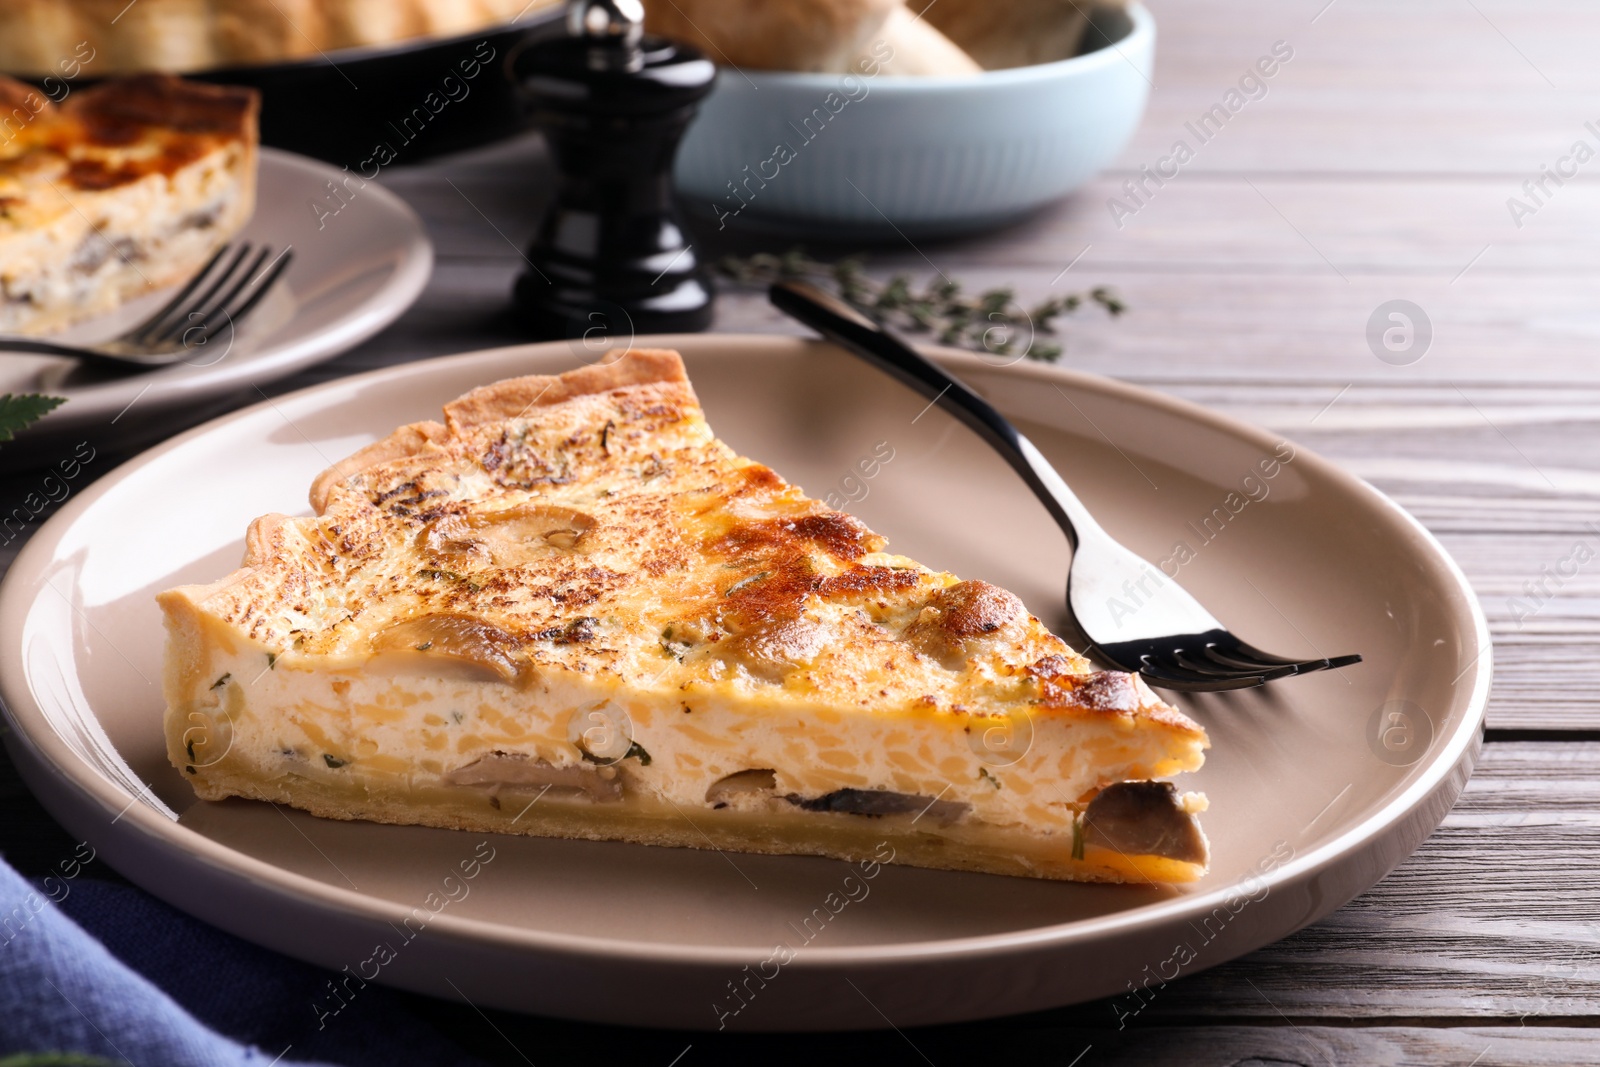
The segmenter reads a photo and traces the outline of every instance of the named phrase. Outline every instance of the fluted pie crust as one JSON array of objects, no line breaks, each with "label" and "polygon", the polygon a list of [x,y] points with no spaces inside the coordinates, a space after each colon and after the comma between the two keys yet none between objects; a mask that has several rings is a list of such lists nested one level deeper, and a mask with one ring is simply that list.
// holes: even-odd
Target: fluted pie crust
[{"label": "fluted pie crust", "polygon": [[885,840],[900,863],[1064,880],[1182,882],[1205,872],[1206,846],[1194,817],[1205,802],[1158,780],[1201,765],[1205,732],[1130,675],[1096,672],[1002,589],[929,569],[885,550],[883,538],[713,438],[676,352],[636,351],[556,377],[525,377],[480,388],[445,406],[444,421],[409,424],[323,473],[310,490],[314,517],[263,516],[250,527],[243,567],[215,583],[161,593],[168,632],[165,729],[170,759],[203,799],[254,797],[337,818],[729,850],[881,859]]},{"label": "fluted pie crust", "polygon": [[63,61],[76,60],[86,78],[144,72],[182,73],[309,59],[347,48],[388,45],[421,38],[444,38],[496,27],[557,0],[345,0],[104,0],[0,0],[0,71],[21,76],[59,75]]}]

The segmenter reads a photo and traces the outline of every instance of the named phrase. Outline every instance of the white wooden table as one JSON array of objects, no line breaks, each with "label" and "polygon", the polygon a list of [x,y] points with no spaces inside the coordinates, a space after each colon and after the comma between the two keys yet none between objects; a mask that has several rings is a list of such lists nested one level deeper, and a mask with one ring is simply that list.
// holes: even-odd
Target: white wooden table
[{"label": "white wooden table", "polygon": [[[938,1030],[785,1041],[785,1051],[920,1065],[1024,1055],[1053,1063],[1244,1064],[1600,1064],[1600,590],[1600,158],[1578,163],[1575,142],[1600,155],[1600,6],[1578,0],[1149,0],[1159,23],[1158,59],[1148,116],[1117,168],[1029,224],[969,241],[872,249],[872,271],[930,274],[928,262],[972,287],[1014,284],[1023,300],[1110,283],[1133,309],[1117,322],[1089,312],[1068,323],[1066,366],[1137,381],[1269,427],[1336,459],[1398,499],[1442,539],[1475,584],[1493,629],[1497,669],[1483,759],[1459,806],[1418,853],[1372,890],[1319,924],[1245,958],[1177,982],[1123,1031],[1107,1001],[1021,1019]],[[409,315],[362,348],[279,387],[279,391],[396,362],[522,340],[500,314],[551,181],[538,141],[524,138],[483,152],[388,173],[383,180],[425,215],[439,256],[433,283]],[[423,1010],[492,1061],[666,1063],[692,1043],[685,1065],[769,1053],[763,1039],[623,1032],[497,1015],[495,1031],[466,1010],[418,1000]],[[1174,177],[1117,225],[1107,203],[1185,131],[1280,40],[1294,56]],[[1373,310],[1394,298],[1415,302],[1432,325],[1427,354],[1404,366],[1377,359],[1367,337]],[[716,330],[797,333],[754,293],[723,293]],[[0,843],[20,863],[54,831],[9,821]],[[703,234],[700,252],[783,250],[769,240],[714,244]],[[1576,174],[1532,197],[1543,166]],[[32,810],[8,777],[0,810]],[[1549,579],[1583,542],[1595,559]]]}]

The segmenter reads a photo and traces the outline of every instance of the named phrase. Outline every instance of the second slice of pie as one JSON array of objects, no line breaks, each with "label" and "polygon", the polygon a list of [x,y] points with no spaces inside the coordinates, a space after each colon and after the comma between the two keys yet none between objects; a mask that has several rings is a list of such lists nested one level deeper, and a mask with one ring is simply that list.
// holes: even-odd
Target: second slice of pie
[{"label": "second slice of pie", "polygon": [[75,89],[58,109],[42,91],[0,75],[0,333],[40,334],[113,310],[125,302],[192,277],[252,217],[256,193],[258,96],[255,91],[148,74]]},{"label": "second slice of pie", "polygon": [[250,527],[244,567],[214,583],[161,594],[168,629],[166,733],[170,757],[204,800],[236,796],[283,803],[335,818],[756,852],[810,854],[1059,879],[1182,882],[1204,873],[1208,849],[1195,817],[1205,800],[1163,780],[1202,764],[1205,732],[1127,673],[1096,672],[1004,590],[886,553],[883,538],[715,440],[675,352],[633,351],[606,365],[488,385],[445,406],[445,421],[409,425],[324,472],[310,490],[315,517],[264,516]]}]

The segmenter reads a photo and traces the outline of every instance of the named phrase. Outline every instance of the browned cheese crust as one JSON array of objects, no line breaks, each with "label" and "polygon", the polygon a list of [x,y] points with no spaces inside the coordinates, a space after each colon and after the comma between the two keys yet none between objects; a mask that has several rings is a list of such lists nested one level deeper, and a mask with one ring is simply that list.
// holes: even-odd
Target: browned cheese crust
[{"label": "browned cheese crust", "polygon": [[204,84],[165,75],[144,75],[100,84],[73,92],[59,109],[36,88],[0,75],[0,104],[18,133],[0,144],[0,176],[51,167],[51,156],[65,161],[65,169],[52,180],[69,191],[99,192],[136,182],[150,174],[171,175],[223,146],[243,142],[254,152],[260,98],[254,89]]},{"label": "browned cheese crust", "polygon": [[[634,351],[617,361],[555,377],[525,377],[474,390],[444,408],[444,421],[408,425],[322,473],[310,492],[315,521],[266,516],[252,528],[245,568],[210,587],[189,587],[186,598],[279,655],[365,656],[420,617],[472,619],[476,644],[504,652],[508,672],[530,679],[544,668],[606,673],[666,690],[732,681],[783,682],[768,698],[781,702],[785,693],[863,707],[1010,704],[1020,698],[1044,713],[1133,715],[1198,738],[1199,727],[1126,674],[1100,674],[1031,616],[1013,594],[980,581],[962,581],[882,552],[886,541],[852,517],[808,498],[766,466],[734,455],[710,434],[676,352]],[[952,693],[948,671],[981,659],[985,669],[966,691]],[[554,537],[530,552],[527,538]]]}]

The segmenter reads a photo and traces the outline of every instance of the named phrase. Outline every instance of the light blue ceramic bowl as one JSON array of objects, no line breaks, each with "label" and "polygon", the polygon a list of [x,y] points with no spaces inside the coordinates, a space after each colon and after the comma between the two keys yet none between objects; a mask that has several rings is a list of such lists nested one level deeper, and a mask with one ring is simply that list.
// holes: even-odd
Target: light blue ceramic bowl
[{"label": "light blue ceramic bowl", "polygon": [[674,176],[688,210],[720,229],[779,230],[819,239],[953,234],[1011,222],[1071,192],[1117,156],[1137,126],[1146,102],[1155,42],[1154,20],[1141,4],[1126,9],[1100,9],[1088,34],[1099,47],[1061,62],[954,77],[867,76],[723,70],[681,146]]}]

